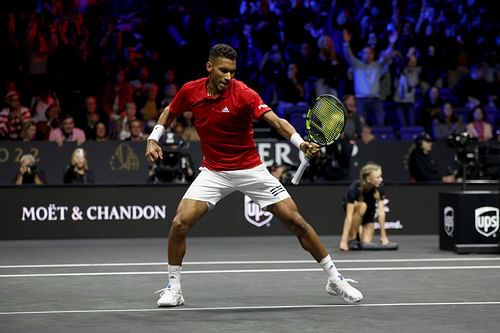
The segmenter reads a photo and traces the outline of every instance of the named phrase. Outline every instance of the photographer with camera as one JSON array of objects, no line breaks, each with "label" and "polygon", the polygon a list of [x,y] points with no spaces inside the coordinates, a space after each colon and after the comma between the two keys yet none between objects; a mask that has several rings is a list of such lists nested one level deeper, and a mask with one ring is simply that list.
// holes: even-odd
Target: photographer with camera
[{"label": "photographer with camera", "polygon": [[350,179],[350,162],[354,145],[354,141],[346,137],[344,133],[342,133],[339,139],[333,144],[322,148],[316,158],[311,161],[309,169],[305,177],[307,177],[311,180],[322,179],[328,181],[345,181]]},{"label": "photographer with camera", "polygon": [[159,159],[152,164],[151,165],[148,177],[148,183],[190,183],[195,177],[192,160],[189,154],[183,152],[185,147],[184,143],[176,133],[168,132],[170,133],[165,133],[165,139],[162,145],[163,155],[163,160]]},{"label": "photographer with camera", "polygon": [[15,179],[15,184],[18,185],[28,185],[26,184],[43,185],[44,183],[43,178],[43,172],[36,167],[34,155],[29,154],[25,154],[20,159],[20,166],[19,171]]},{"label": "photographer with camera", "polygon": [[432,149],[433,142],[431,136],[426,133],[420,133],[415,140],[415,146],[411,149],[408,165],[409,172],[412,180],[416,182],[435,181],[440,181],[450,183],[455,181],[455,176],[449,175],[441,176],[433,159],[431,158],[430,153]]}]

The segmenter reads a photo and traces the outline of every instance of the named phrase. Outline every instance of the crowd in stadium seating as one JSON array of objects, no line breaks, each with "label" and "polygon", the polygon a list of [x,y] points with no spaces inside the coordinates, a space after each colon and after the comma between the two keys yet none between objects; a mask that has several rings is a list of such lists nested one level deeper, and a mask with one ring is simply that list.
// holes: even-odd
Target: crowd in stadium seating
[{"label": "crowd in stadium seating", "polygon": [[[364,141],[383,138],[404,139],[423,129],[434,138],[446,138],[450,133],[465,131],[482,141],[498,139],[500,96],[500,22],[493,7],[495,1],[479,0],[352,0],[286,0],[138,1],[90,0],[86,1],[36,0],[30,1],[4,1],[0,9],[2,51],[0,55],[0,90],[4,99],[0,114],[0,138],[4,140],[49,140],[57,142],[95,140],[144,140],[159,115],[162,106],[168,104],[185,81],[204,76],[207,50],[215,43],[224,42],[233,45],[239,52],[237,77],[259,92],[267,103],[301,130],[303,113],[318,94],[334,93],[356,110],[350,116],[348,127],[350,139]],[[197,140],[190,113],[177,120],[171,128],[186,140]]]}]

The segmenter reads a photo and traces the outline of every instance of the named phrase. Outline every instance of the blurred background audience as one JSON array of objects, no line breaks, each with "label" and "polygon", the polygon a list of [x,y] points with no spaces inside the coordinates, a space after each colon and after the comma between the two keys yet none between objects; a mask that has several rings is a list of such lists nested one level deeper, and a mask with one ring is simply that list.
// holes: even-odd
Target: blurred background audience
[{"label": "blurred background audience", "polygon": [[[168,104],[184,82],[205,75],[206,50],[213,44],[223,42],[233,45],[239,51],[237,76],[261,94],[266,102],[285,116],[290,109],[310,105],[316,96],[323,93],[335,94],[342,99],[352,94],[355,99],[358,117],[353,120],[348,137],[362,137],[358,116],[364,127],[392,127],[396,139],[401,139],[403,127],[419,126],[434,139],[443,138],[446,133],[463,130],[459,119],[467,123],[467,131],[483,140],[497,139],[499,127],[500,38],[494,0],[396,0],[388,1],[366,0],[290,0],[142,1],[90,0],[81,1],[39,0],[21,1],[5,0],[0,7],[0,35],[4,46],[0,58],[0,91],[4,99],[0,114],[0,139],[5,140],[33,140],[22,133],[31,120],[36,126],[35,140],[48,140],[61,121],[59,114],[70,115],[88,138],[97,138],[97,132],[108,133],[111,140],[123,140],[130,137],[129,121],[139,120],[142,132],[147,133],[155,122],[162,107]],[[197,140],[190,117],[177,121],[175,130],[185,140]],[[469,112],[479,106],[483,115],[467,120]],[[369,86],[361,87],[362,75],[370,75]],[[97,124],[104,124],[106,131],[96,129]],[[130,103],[135,103],[135,116],[130,109]]]},{"label": "blurred background audience", "polygon": [[[260,94],[266,103],[304,134],[303,119],[308,107],[320,93],[334,94],[343,100],[349,112],[344,135],[337,145],[324,150],[317,163],[324,162],[333,169],[313,176],[320,179],[346,179],[351,151],[361,145],[381,140],[401,140],[411,142],[424,131],[431,140],[444,140],[462,133],[482,144],[500,141],[500,20],[493,0],[328,0],[324,1],[302,0],[131,1],[103,0],[36,0],[24,1],[4,0],[0,6],[0,37],[4,46],[0,56],[0,94],[3,98],[0,114],[0,140],[74,142],[120,140],[145,140],[161,111],[175,96],[178,90],[186,81],[205,76],[206,51],[211,45],[222,42],[230,44],[238,50],[238,69],[237,76]],[[168,130],[178,135],[184,142],[199,141],[192,113],[188,112],[177,119]],[[266,124],[256,121],[258,138],[280,140]]]}]

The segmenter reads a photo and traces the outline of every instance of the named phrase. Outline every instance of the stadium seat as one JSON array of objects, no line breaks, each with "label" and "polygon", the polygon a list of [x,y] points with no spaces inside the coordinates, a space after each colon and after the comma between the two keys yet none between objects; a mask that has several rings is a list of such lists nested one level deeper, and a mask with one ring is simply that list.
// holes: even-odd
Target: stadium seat
[{"label": "stadium seat", "polygon": [[375,136],[376,140],[381,141],[396,140],[396,137],[393,128],[390,126],[376,126],[372,127],[372,134]]},{"label": "stadium seat", "polygon": [[420,133],[424,132],[424,128],[421,126],[406,126],[400,128],[400,135],[401,141],[413,141]]}]

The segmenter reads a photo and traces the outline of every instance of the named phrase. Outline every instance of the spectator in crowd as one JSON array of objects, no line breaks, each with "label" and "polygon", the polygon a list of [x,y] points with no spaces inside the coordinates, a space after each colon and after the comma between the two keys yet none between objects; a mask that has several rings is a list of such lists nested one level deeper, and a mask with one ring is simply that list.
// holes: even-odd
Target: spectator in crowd
[{"label": "spectator in crowd", "polygon": [[443,83],[443,75],[446,68],[445,64],[442,59],[443,47],[444,47],[440,33],[437,28],[437,13],[436,6],[432,3],[428,3],[427,0],[423,0],[421,3],[421,8],[419,16],[415,26],[415,32],[417,35],[416,45],[421,55],[420,62],[422,66],[422,73],[421,78],[426,90],[428,87],[437,86],[442,87]]},{"label": "spectator in crowd", "polygon": [[0,111],[0,139],[13,140],[20,140],[24,124],[31,122],[32,118],[28,108],[21,106],[18,93],[14,91],[9,91],[5,97],[5,100],[7,107]]},{"label": "spectator in crowd", "polygon": [[45,35],[38,30],[38,23],[32,19],[28,27],[28,33],[26,43],[27,43],[28,57],[28,64],[29,82],[33,92],[38,95],[41,90],[48,82],[48,74],[49,56],[53,53],[55,46],[53,43],[49,43]]},{"label": "spectator in crowd", "polygon": [[65,170],[63,180],[64,184],[94,184],[95,178],[93,171],[89,167],[86,152],[83,148],[76,148],[73,152],[71,157],[71,161],[70,165]]},{"label": "spectator in crowd", "polygon": [[306,107],[307,105],[305,101],[305,90],[304,83],[303,79],[299,73],[299,68],[295,63],[291,63],[288,65],[288,69],[286,77],[280,78],[277,83],[276,87],[278,92],[278,101],[277,114],[281,117],[288,118],[288,112],[289,108],[296,106],[301,106]]},{"label": "spectator in crowd", "polygon": [[293,56],[293,62],[297,64],[301,71],[305,79],[311,79],[315,80],[317,71],[317,59],[314,58],[315,54],[314,49],[309,41],[304,41],[300,46],[300,50],[297,55]]},{"label": "spectator in crowd", "polygon": [[376,137],[375,136],[372,132],[372,128],[371,127],[367,125],[363,125],[362,127],[361,136],[361,142],[364,144],[368,144],[372,143],[376,141]]},{"label": "spectator in crowd", "polygon": [[345,89],[342,85],[346,77],[347,68],[345,62],[342,62],[335,51],[332,38],[328,35],[324,35],[318,38],[318,59],[316,63],[316,75],[315,95],[318,96],[322,94],[331,94],[336,96],[340,96],[344,94]]},{"label": "spectator in crowd", "polygon": [[343,199],[343,204],[345,216],[340,244],[340,250],[345,251],[352,249],[359,249],[364,244],[369,244],[373,242],[375,232],[374,223],[377,219],[380,226],[380,243],[385,246],[389,244],[389,240],[385,228],[385,206],[384,202],[385,194],[382,175],[382,169],[379,165],[372,163],[368,163],[362,167],[359,178],[350,184],[349,188],[346,195]]},{"label": "spectator in crowd", "polygon": [[107,127],[105,123],[101,121],[98,121],[94,127],[94,130],[91,136],[91,139],[97,141],[108,141],[109,137]]},{"label": "spectator in crowd", "polygon": [[120,68],[117,72],[114,78],[114,81],[108,82],[105,85],[103,91],[103,108],[104,112],[110,120],[115,120],[119,118],[122,113],[125,109],[126,103],[132,100],[132,88],[129,82],[126,81],[126,74],[125,70]]},{"label": "spectator in crowd", "polygon": [[277,86],[279,79],[287,76],[287,72],[286,55],[278,44],[273,44],[269,51],[265,52],[262,58],[259,68],[260,76],[264,86],[264,96],[265,100],[268,100],[271,105],[278,105],[277,90]]},{"label": "spectator in crowd", "polygon": [[27,142],[35,141],[37,138],[37,127],[35,123],[33,122],[28,122],[23,125],[22,136],[22,141]]},{"label": "spectator in crowd", "polygon": [[161,106],[160,105],[160,101],[158,97],[158,85],[154,83],[149,83],[146,89],[147,93],[147,97],[140,107],[140,111],[141,117],[145,124],[145,126],[148,132],[153,128],[158,118]]},{"label": "spectator in crowd", "polygon": [[59,101],[55,95],[50,87],[41,87],[41,91],[39,96],[34,96],[31,101],[31,105],[30,108],[33,120],[36,123],[43,122],[47,122],[46,113],[47,108],[54,104],[59,104]]},{"label": "spectator in crowd", "polygon": [[439,114],[442,107],[443,101],[441,97],[441,93],[438,87],[434,86],[429,89],[425,95],[421,108],[420,115],[421,113],[421,123],[426,133],[432,136],[433,135],[432,130],[434,120],[436,120]]},{"label": "spectator in crowd", "polygon": [[435,139],[447,139],[450,135],[464,132],[464,126],[462,118],[456,115],[454,110],[454,106],[449,102],[445,102],[442,106],[440,113],[437,119],[433,120],[433,131]]},{"label": "spectator in crowd", "polygon": [[351,94],[346,94],[343,99],[343,102],[347,112],[346,117],[346,121],[344,131],[345,138],[348,140],[356,140],[361,139],[363,123],[364,120],[360,117],[356,111],[356,100],[355,96]]},{"label": "spectator in crowd", "polygon": [[176,72],[174,68],[169,68],[165,71],[163,83],[165,87],[171,84],[173,84],[176,88],[176,92],[179,87],[179,82],[177,81]]},{"label": "spectator in crowd", "polygon": [[49,141],[54,141],[61,146],[65,142],[75,142],[79,145],[86,141],[86,137],[85,133],[82,129],[75,127],[75,124],[73,116],[69,114],[67,114],[62,117],[61,126],[50,131]]},{"label": "spectator in crowd", "polygon": [[344,55],[353,72],[355,92],[359,114],[366,120],[367,124],[371,126],[375,124],[383,127],[385,115],[382,103],[380,99],[380,81],[381,77],[387,69],[388,64],[391,60],[392,48],[398,37],[396,30],[390,37],[388,48],[381,55],[378,61],[375,58],[375,52],[371,47],[365,46],[361,53],[361,60],[354,56],[349,44],[353,36],[346,30],[344,30]]},{"label": "spectator in crowd", "polygon": [[100,38],[98,46],[101,50],[103,63],[107,65],[116,64],[122,61],[127,60],[128,69],[134,69],[138,67],[137,61],[135,55],[134,48],[131,46],[132,52],[126,52],[125,47],[126,33],[117,26],[117,19],[110,14],[112,13],[107,13],[107,17],[98,17],[105,22],[101,28],[102,32],[95,38]]},{"label": "spectator in crowd", "polygon": [[165,85],[164,90],[164,96],[160,104],[162,106],[167,106],[173,99],[177,93],[178,89],[177,90],[177,85],[174,83],[169,83]]},{"label": "spectator in crowd", "polygon": [[458,106],[465,107],[471,110],[478,105],[485,105],[488,101],[488,93],[490,90],[490,86],[484,77],[483,67],[480,65],[475,64],[470,67],[470,72],[461,77],[454,88],[454,94],[458,99]]},{"label": "spectator in crowd", "polygon": [[82,112],[78,113],[78,117],[75,121],[77,127],[83,129],[87,138],[90,138],[95,130],[95,125],[100,121],[104,122],[105,120],[103,114],[98,109],[97,96],[87,96],[84,101],[84,106]]},{"label": "spectator in crowd", "polygon": [[146,65],[140,68],[138,75],[136,79],[130,81],[130,85],[132,89],[132,97],[134,101],[135,101],[137,105],[142,105],[148,97],[148,88],[150,83],[149,76],[149,69]]},{"label": "spectator in crowd", "polygon": [[28,185],[26,184],[42,185],[45,183],[44,178],[44,174],[42,170],[38,169],[34,156],[30,154],[27,154],[20,157],[20,167],[18,173],[15,178],[15,184],[18,185]]},{"label": "spectator in crowd", "polygon": [[131,121],[137,120],[136,114],[137,112],[137,108],[135,102],[131,101],[126,103],[124,112],[122,112],[121,117],[110,122],[111,133],[112,139],[117,140],[125,140],[130,137],[130,125]]},{"label": "spectator in crowd", "polygon": [[466,130],[470,137],[475,138],[481,142],[490,141],[493,137],[493,129],[491,124],[486,120],[484,108],[480,105],[476,105],[470,113],[467,125],[466,126]]},{"label": "spectator in crowd", "polygon": [[426,133],[421,133],[415,140],[415,144],[412,148],[409,156],[408,167],[411,179],[415,182],[436,181],[440,181],[448,183],[456,181],[454,175],[441,175],[434,161],[430,155],[433,143],[430,135]]},{"label": "spectator in crowd", "polygon": [[124,140],[131,141],[141,141],[146,140],[147,136],[144,132],[144,126],[142,121],[135,119],[137,120],[132,120],[130,123],[130,136]]},{"label": "spectator in crowd", "polygon": [[414,53],[407,58],[407,64],[401,63],[397,68],[394,89],[394,100],[396,103],[396,112],[399,126],[416,126],[416,108],[415,104],[416,100],[416,93],[420,83],[420,75],[421,69],[417,63],[417,56]]},{"label": "spectator in crowd", "polygon": [[59,104],[53,104],[48,107],[45,113],[47,121],[45,122],[38,122],[37,127],[38,139],[48,141],[49,137],[51,131],[60,127],[61,123],[61,110]]},{"label": "spectator in crowd", "polygon": [[[479,103],[484,107],[498,107],[500,74],[494,75],[500,64],[494,55],[500,53],[500,41],[494,29],[497,20],[488,14],[495,12],[494,1],[441,1],[415,0],[386,2],[369,0],[350,2],[334,0],[328,2],[314,1],[265,1],[255,5],[255,1],[243,1],[240,6],[226,6],[224,13],[211,11],[200,13],[201,6],[186,3],[168,5],[167,20],[154,15],[165,9],[161,4],[141,2],[110,8],[106,1],[69,3],[55,2],[23,2],[23,7],[6,5],[5,28],[0,33],[5,43],[0,59],[0,85],[3,96],[10,91],[19,91],[22,105],[29,106],[38,128],[38,138],[44,138],[47,130],[43,111],[55,100],[65,112],[72,113],[79,127],[80,109],[85,96],[95,95],[107,118],[119,118],[127,101],[135,100],[141,110],[147,98],[146,88],[152,81],[173,91],[161,96],[164,107],[175,94],[172,84],[178,87],[198,74],[193,63],[204,63],[203,53],[195,51],[225,39],[235,40],[242,52],[238,75],[263,96],[268,105],[277,106],[278,96],[285,94],[277,83],[292,62],[297,64],[303,80],[305,101],[310,104],[317,93],[315,88],[335,89],[340,98],[353,92],[359,97],[360,79],[354,87],[356,72],[352,64],[349,72],[343,54],[344,30],[352,31],[351,50],[363,50],[368,47],[383,58],[387,55],[382,51],[395,30],[402,31],[393,47],[396,54],[417,56],[423,93],[435,86],[442,91],[442,98],[456,106],[472,108]],[[397,95],[405,84],[402,76],[393,77],[400,66],[383,66],[381,83],[364,80],[366,90],[378,91],[381,103],[394,101],[406,107],[412,103],[402,104]],[[426,130],[431,136],[434,117],[417,113],[416,125],[425,124]],[[369,125],[380,123],[382,113],[375,115],[372,107],[367,121]],[[422,97],[418,93],[415,97],[417,111],[422,111]],[[358,109],[367,103],[358,100]],[[48,97],[46,87],[54,88]],[[412,126],[413,116],[405,122]],[[182,77],[176,77],[176,72],[183,72]],[[19,128],[16,140],[21,138]],[[6,137],[0,128],[0,136]],[[203,20],[196,18],[202,13]]]}]

